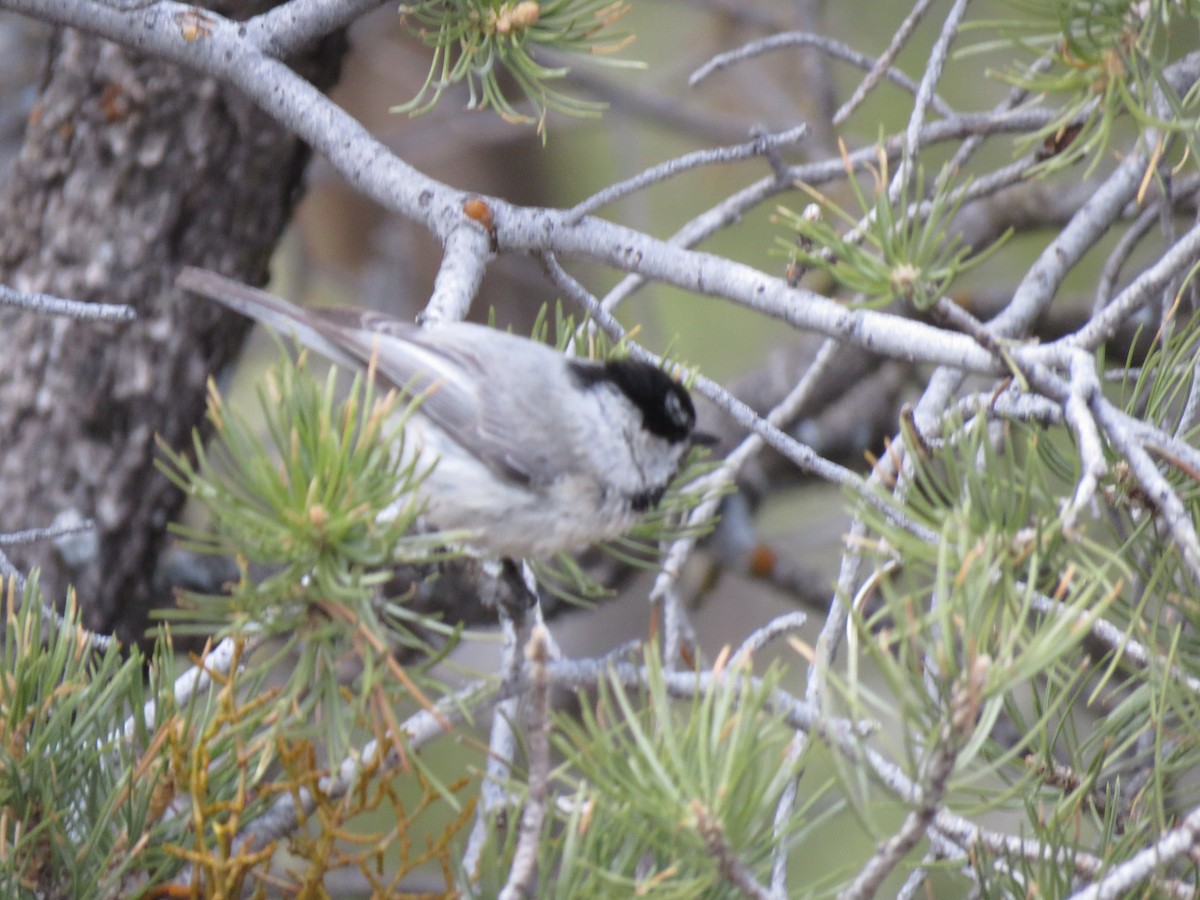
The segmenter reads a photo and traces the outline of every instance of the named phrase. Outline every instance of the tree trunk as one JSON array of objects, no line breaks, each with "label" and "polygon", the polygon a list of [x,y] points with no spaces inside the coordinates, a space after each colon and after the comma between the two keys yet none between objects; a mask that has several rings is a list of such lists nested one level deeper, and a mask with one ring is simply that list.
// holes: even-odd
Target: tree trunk
[{"label": "tree trunk", "polygon": [[[173,290],[174,275],[185,264],[206,266],[256,284],[266,280],[268,260],[296,202],[308,150],[232,89],[172,65],[131,55],[113,45],[66,29],[53,37],[39,98],[31,115],[22,151],[0,197],[0,279],[14,287],[82,300],[131,304],[139,318],[126,324],[80,322],[0,308],[0,533],[77,519],[94,519],[95,532],[82,538],[4,548],[20,568],[41,567],[44,596],[59,602],[74,584],[89,627],[132,641],[143,636],[148,611],[170,599],[154,574],[184,497],[154,468],[156,434],[176,449],[185,446],[202,418],[206,378],[234,359],[249,322]],[[304,62],[305,74],[324,87],[333,82],[345,46],[340,37],[323,42]]]}]

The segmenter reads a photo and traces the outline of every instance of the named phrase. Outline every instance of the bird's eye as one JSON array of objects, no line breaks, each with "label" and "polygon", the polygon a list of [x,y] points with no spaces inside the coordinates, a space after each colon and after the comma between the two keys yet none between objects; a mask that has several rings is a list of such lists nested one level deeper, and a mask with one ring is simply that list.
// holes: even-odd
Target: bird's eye
[{"label": "bird's eye", "polygon": [[666,395],[665,403],[667,416],[674,423],[680,426],[690,426],[690,418],[679,397],[676,393],[672,392]]}]

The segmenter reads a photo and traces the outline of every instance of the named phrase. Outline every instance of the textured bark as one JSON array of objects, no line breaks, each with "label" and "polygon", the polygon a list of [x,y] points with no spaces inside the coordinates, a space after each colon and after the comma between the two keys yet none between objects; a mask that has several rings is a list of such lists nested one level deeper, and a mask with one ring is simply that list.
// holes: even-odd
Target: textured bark
[{"label": "textured bark", "polygon": [[[67,30],[53,38],[43,84],[19,158],[0,198],[0,279],[13,286],[82,300],[129,303],[139,315],[133,324],[84,323],[0,309],[0,532],[43,526],[77,516],[96,521],[93,539],[5,548],[18,567],[40,566],[46,598],[61,600],[69,584],[75,585],[88,626],[134,640],[143,634],[148,610],[169,600],[154,574],[167,540],[166,526],[181,510],[183,498],[154,467],[156,434],[174,447],[187,446],[202,417],[205,379],[237,355],[248,322],[172,290],[175,274],[183,264],[207,266],[256,284],[266,280],[267,263],[296,201],[308,151],[234,91],[175,66],[131,55],[111,44]],[[327,41],[304,62],[305,73],[319,84],[331,84],[344,47],[341,39]]]}]

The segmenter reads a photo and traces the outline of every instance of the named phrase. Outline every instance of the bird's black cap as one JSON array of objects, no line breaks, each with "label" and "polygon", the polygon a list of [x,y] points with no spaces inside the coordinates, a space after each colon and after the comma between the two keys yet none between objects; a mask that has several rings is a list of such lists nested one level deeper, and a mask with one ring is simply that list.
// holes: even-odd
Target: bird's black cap
[{"label": "bird's black cap", "polygon": [[643,424],[647,431],[668,441],[678,443],[689,439],[695,423],[695,410],[687,390],[658,367],[645,362],[629,359],[613,359],[601,365],[578,362],[572,363],[572,371],[582,387],[592,387],[603,382],[613,383],[643,414]]}]

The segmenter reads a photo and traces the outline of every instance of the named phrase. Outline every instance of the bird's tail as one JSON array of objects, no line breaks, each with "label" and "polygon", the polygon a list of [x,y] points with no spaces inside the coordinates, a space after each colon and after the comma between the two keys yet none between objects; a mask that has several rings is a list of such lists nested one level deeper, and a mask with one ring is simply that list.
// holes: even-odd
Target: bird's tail
[{"label": "bird's tail", "polygon": [[291,335],[300,343],[348,369],[359,368],[362,364],[325,333],[325,324],[309,315],[306,311],[262,290],[256,289],[212,271],[193,267],[184,267],[176,278],[176,285],[184,290],[216,302],[272,328],[283,335]]}]

